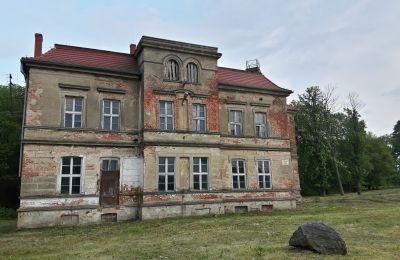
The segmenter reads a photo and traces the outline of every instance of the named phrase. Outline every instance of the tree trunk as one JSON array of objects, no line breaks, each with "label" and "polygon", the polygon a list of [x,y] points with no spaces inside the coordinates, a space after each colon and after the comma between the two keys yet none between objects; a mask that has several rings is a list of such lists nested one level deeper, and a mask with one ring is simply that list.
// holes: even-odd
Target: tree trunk
[{"label": "tree trunk", "polygon": [[337,164],[336,157],[337,156],[333,155],[333,158],[335,169],[336,174],[338,183],[339,191],[342,196],[344,195],[344,191],[341,179],[341,176],[339,172]]},{"label": "tree trunk", "polygon": [[357,181],[357,194],[360,195],[361,195],[361,181],[359,178]]}]

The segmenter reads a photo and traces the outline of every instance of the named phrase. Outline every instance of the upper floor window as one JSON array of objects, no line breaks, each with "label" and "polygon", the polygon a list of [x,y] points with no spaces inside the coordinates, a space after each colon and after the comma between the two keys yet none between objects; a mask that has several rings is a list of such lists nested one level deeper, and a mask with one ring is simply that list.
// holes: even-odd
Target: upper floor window
[{"label": "upper floor window", "polygon": [[265,113],[257,112],[256,111],[254,120],[255,122],[255,136],[258,137],[266,137],[267,135],[266,119],[266,115]]},{"label": "upper floor window", "polygon": [[187,81],[190,83],[198,83],[198,69],[197,65],[191,62],[187,64]]},{"label": "upper floor window", "polygon": [[204,157],[194,157],[193,160],[193,189],[196,190],[207,190],[208,188],[208,158]]},{"label": "upper floor window", "polygon": [[242,126],[243,120],[242,115],[242,111],[231,110],[229,113],[230,131],[231,135],[239,136],[242,135]]},{"label": "upper floor window", "polygon": [[166,69],[167,77],[169,80],[176,81],[180,79],[180,71],[178,62],[172,59],[168,60],[168,61],[166,65],[167,67]]},{"label": "upper floor window", "polygon": [[159,157],[159,167],[158,190],[161,191],[174,191],[175,189],[175,158],[173,157]]},{"label": "upper floor window", "polygon": [[82,159],[81,157],[62,157],[61,178],[61,193],[64,194],[80,194],[81,186]]},{"label": "upper floor window", "polygon": [[245,164],[245,160],[235,159],[231,161],[232,167],[233,187],[233,189],[242,189],[246,188],[246,181]]},{"label": "upper floor window", "polygon": [[193,104],[192,109],[192,130],[195,131],[200,131],[205,132],[206,130],[206,106],[202,104]]},{"label": "upper floor window", "polygon": [[165,130],[173,130],[173,123],[174,119],[173,112],[173,102],[169,101],[160,101],[160,111],[159,116],[160,116],[159,120],[160,124],[160,129]]},{"label": "upper floor window", "polygon": [[83,101],[83,97],[78,97],[66,96],[65,99],[64,121],[64,126],[67,128],[81,128],[82,126]]},{"label": "upper floor window", "polygon": [[267,189],[271,188],[271,180],[270,161],[268,160],[258,160],[257,163],[258,172],[259,186],[260,189]]},{"label": "upper floor window", "polygon": [[103,100],[103,129],[110,130],[119,130],[120,128],[120,101],[107,100]]}]

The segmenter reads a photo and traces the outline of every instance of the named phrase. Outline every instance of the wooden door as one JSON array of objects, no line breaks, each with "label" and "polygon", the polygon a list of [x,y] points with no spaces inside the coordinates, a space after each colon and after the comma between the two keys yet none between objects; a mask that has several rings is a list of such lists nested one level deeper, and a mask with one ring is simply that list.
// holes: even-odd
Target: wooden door
[{"label": "wooden door", "polygon": [[118,171],[107,171],[103,170],[101,171],[100,192],[100,205],[103,206],[117,206],[119,203],[119,177],[120,173],[118,169]]}]

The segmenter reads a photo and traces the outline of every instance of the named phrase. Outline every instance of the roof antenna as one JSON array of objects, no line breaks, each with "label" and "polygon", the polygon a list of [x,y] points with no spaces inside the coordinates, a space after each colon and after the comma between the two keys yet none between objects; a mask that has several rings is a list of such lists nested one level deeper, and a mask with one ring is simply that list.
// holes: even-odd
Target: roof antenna
[{"label": "roof antenna", "polygon": [[256,72],[261,73],[260,67],[260,63],[259,63],[258,59],[255,59],[251,60],[246,60],[246,71],[252,72]]}]

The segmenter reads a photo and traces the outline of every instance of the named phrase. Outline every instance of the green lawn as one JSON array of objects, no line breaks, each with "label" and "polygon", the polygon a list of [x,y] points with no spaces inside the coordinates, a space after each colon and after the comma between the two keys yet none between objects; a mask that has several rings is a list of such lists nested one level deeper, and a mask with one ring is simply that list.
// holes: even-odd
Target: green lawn
[{"label": "green lawn", "polygon": [[[350,194],[344,196],[306,197],[296,210],[288,211],[275,211],[269,214],[254,214],[213,216],[143,221],[97,226],[52,228],[18,231],[14,231],[15,221],[0,220],[0,258],[35,258],[39,259],[84,258],[107,259],[111,258],[134,259],[286,259],[320,259],[320,255],[314,253],[288,248],[288,240],[300,224],[313,221],[322,221],[334,227],[343,237],[347,244],[349,254],[343,258],[358,259],[400,259],[400,189],[365,192],[361,196]],[[338,255],[330,258],[337,259]]]}]

